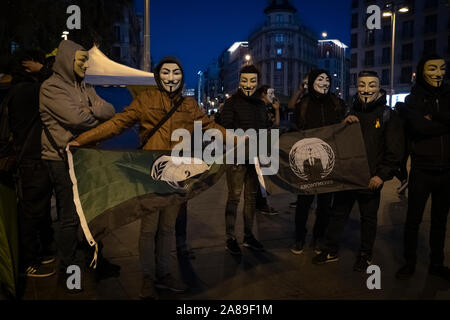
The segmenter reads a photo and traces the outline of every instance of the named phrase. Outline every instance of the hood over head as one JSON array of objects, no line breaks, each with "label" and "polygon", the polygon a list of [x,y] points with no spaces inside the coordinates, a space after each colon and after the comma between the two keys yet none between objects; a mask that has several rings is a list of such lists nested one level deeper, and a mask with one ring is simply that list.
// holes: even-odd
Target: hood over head
[{"label": "hood over head", "polygon": [[[154,74],[155,81],[159,90],[168,94],[171,99],[178,97],[178,98],[182,97],[182,91],[184,87],[184,71],[181,63],[179,59],[173,56],[168,56],[161,59],[155,69]],[[162,66],[166,63],[174,63],[178,65],[181,70],[182,74],[182,77],[180,85],[176,90],[170,93],[165,90],[162,84],[162,81],[160,77],[160,73]]]},{"label": "hood over head", "polygon": [[424,67],[427,61],[432,60],[444,59],[444,58],[435,53],[431,53],[423,56],[419,61],[416,72],[416,83],[423,87],[425,89],[432,92],[440,91],[440,87],[434,87],[432,86],[428,83],[427,82],[424,77]]},{"label": "hood over head", "polygon": [[70,83],[74,83],[76,76],[74,72],[74,68],[75,54],[77,50],[88,51],[84,47],[70,40],[62,40],[58,48],[57,54],[53,66],[53,71],[60,76],[65,80]]},{"label": "hood over head", "polygon": [[[331,90],[331,77],[328,71],[327,71],[323,69],[314,69],[309,72],[308,77],[308,91],[313,97],[317,98],[324,97],[329,95]],[[318,92],[314,89],[314,83],[318,76],[324,73],[330,78],[330,87],[327,93],[326,94]]]}]

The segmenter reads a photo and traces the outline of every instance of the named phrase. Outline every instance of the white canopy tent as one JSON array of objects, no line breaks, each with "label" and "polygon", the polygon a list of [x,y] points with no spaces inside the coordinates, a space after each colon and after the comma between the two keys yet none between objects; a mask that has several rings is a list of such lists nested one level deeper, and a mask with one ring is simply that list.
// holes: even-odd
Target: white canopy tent
[{"label": "white canopy tent", "polygon": [[153,73],[151,73],[136,69],[120,64],[111,60],[106,56],[95,46],[89,50],[89,65],[85,77],[85,82],[94,85],[156,85]]}]

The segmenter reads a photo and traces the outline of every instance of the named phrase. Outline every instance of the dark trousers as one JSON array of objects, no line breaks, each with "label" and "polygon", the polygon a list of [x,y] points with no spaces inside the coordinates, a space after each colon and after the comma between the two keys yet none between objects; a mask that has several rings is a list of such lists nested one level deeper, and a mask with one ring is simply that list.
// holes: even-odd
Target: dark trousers
[{"label": "dark trousers", "polygon": [[407,163],[409,156],[409,154],[406,154],[406,155],[402,160],[400,168],[401,169],[396,172],[395,177],[401,182],[408,179]]},{"label": "dark trousers", "polygon": [[257,185],[256,194],[256,209],[261,209],[266,207],[267,205],[267,198],[263,197],[262,194],[261,189],[258,181]]},{"label": "dark trousers", "polygon": [[227,239],[235,238],[235,225],[238,205],[243,188],[244,190],[244,233],[245,237],[249,237],[253,236],[252,230],[255,211],[256,191],[257,193],[258,179],[254,165],[240,164],[242,165],[227,165],[226,173],[228,189],[228,196],[225,213],[226,231]]},{"label": "dark trousers", "polygon": [[187,202],[184,202],[181,206],[176,219],[175,232],[176,230],[176,246],[177,248],[181,248],[186,247],[187,243],[186,244],[187,234]]},{"label": "dark trousers", "polygon": [[335,193],[335,196],[327,232],[325,239],[325,246],[328,251],[335,254],[339,251],[339,242],[350,214],[355,203],[357,201],[360,209],[360,217],[361,225],[360,229],[361,235],[361,242],[360,253],[372,256],[373,248],[376,236],[377,226],[377,215],[379,207],[381,195],[380,191],[361,190],[353,191],[354,190]]},{"label": "dark trousers", "polygon": [[[328,225],[330,210],[333,194],[331,193],[317,195],[316,219],[313,230],[313,238],[316,240],[323,238],[325,232]],[[304,242],[307,232],[306,225],[309,214],[310,208],[315,196],[313,195],[298,195],[295,216],[296,238],[296,242]]]},{"label": "dark trousers", "polygon": [[30,265],[40,263],[41,257],[49,248],[53,240],[53,233],[51,215],[51,206],[52,186],[48,170],[45,164],[42,160],[22,159],[22,160],[17,172],[16,186],[18,198],[19,228],[20,254],[21,266],[25,268]]},{"label": "dark trousers", "polygon": [[72,182],[71,182],[67,166],[63,161],[46,161],[49,171],[55,194],[58,219],[58,226],[56,234],[56,243],[59,256],[61,263],[61,270],[65,270],[69,265],[78,264],[76,260],[76,252],[78,243],[78,239],[77,235],[80,222],[76,210],[73,199]]},{"label": "dark trousers", "polygon": [[428,171],[412,167],[409,180],[408,208],[405,226],[404,241],[404,256],[408,264],[415,264],[417,259],[417,247],[419,227],[422,219],[426,203],[430,195],[432,196],[431,215],[431,225],[429,239],[430,247],[431,251],[430,256],[430,263],[434,265],[441,265],[444,261],[444,249],[446,230],[447,218],[450,206],[450,170],[442,171]]}]

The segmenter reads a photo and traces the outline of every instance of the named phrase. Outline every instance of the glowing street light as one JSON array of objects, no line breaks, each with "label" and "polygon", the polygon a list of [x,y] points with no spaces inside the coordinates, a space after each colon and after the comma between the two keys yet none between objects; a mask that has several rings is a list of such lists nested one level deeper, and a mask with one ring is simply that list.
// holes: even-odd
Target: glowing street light
[{"label": "glowing street light", "polygon": [[67,40],[69,32],[67,31],[63,31],[61,37],[62,38],[65,40]]},{"label": "glowing street light", "polygon": [[246,54],[248,55],[245,55],[246,64],[248,65],[251,59],[251,58],[250,54]]},{"label": "glowing street light", "polygon": [[395,49],[396,22],[396,16],[397,12],[401,13],[405,13],[409,12],[409,8],[406,6],[395,5],[393,2],[386,4],[385,9],[382,15],[384,17],[391,17],[392,33],[391,58],[391,67],[390,90],[390,106],[392,107],[393,98],[394,92],[394,75],[395,75],[394,71]]},{"label": "glowing street light", "polygon": [[327,38],[328,37],[328,33],[326,32],[322,32],[322,38]]}]

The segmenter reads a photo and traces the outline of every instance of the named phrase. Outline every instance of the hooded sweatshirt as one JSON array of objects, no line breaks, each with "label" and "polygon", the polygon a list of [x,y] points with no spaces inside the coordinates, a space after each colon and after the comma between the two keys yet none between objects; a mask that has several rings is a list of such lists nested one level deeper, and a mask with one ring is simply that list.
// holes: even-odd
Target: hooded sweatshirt
[{"label": "hooded sweatshirt", "polygon": [[[180,61],[175,57],[170,56],[168,57],[164,57],[158,64],[155,69],[154,75],[155,81],[160,91],[164,92],[166,91],[168,96],[175,101],[179,99],[183,99],[182,95],[182,91],[184,86],[184,71]],[[170,93],[165,90],[162,84],[162,81],[160,77],[160,72],[163,64],[165,64],[166,63],[174,63],[178,65],[182,73],[182,78],[180,82],[180,85],[176,91]]]},{"label": "hooded sweatshirt", "polygon": [[[417,82],[413,87],[410,95],[405,99],[405,104],[400,107],[399,112],[405,123],[408,137],[410,141],[412,166],[422,169],[431,170],[450,170],[450,87],[447,83],[443,83],[440,87],[433,87],[426,82],[423,76],[423,69],[426,61],[430,60],[439,59],[439,56],[433,55],[422,58],[417,67]],[[431,117],[431,121],[425,118],[427,115]]]},{"label": "hooded sweatshirt", "polygon": [[298,130],[307,130],[336,124],[343,120],[347,109],[345,102],[341,99],[337,97],[329,91],[325,94],[316,91],[313,86],[314,82],[320,74],[324,73],[330,76],[326,70],[317,69],[310,71],[308,82],[308,93],[302,97],[300,101],[295,108],[295,119]]},{"label": "hooded sweatshirt", "polygon": [[357,116],[360,122],[361,129],[365,145],[371,176],[378,176],[384,181],[391,180],[396,172],[400,168],[400,164],[404,153],[404,135],[401,122],[397,115],[386,105],[386,92],[381,89],[379,98],[367,104],[362,102],[358,95],[355,95],[353,104],[351,110],[351,114]]},{"label": "hooded sweatshirt", "polygon": [[[53,69],[54,73],[49,79],[45,81],[41,87],[40,94],[40,112],[43,125],[47,127],[54,140],[60,149],[64,149],[69,141],[73,140],[79,134],[89,129],[96,127],[99,123],[108,119],[114,116],[114,107],[110,104],[106,102],[97,95],[93,87],[85,85],[84,80],[78,79],[73,70],[76,50],[86,50],[79,45],[69,40],[64,40],[60,43]],[[46,160],[62,160],[58,152],[52,145],[44,130],[42,133],[42,158]]]},{"label": "hooded sweatshirt", "polygon": [[8,107],[8,114],[10,129],[13,134],[15,147],[19,154],[22,154],[22,159],[41,159],[41,140],[42,126],[39,114],[39,93],[42,82],[52,75],[50,70],[43,66],[39,72],[32,75],[24,71],[23,66],[18,73],[14,74]]}]

